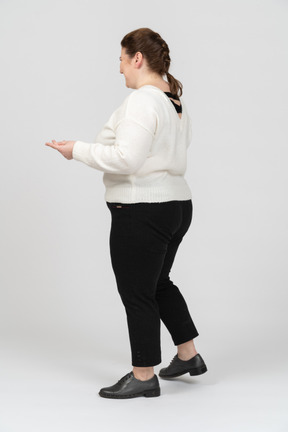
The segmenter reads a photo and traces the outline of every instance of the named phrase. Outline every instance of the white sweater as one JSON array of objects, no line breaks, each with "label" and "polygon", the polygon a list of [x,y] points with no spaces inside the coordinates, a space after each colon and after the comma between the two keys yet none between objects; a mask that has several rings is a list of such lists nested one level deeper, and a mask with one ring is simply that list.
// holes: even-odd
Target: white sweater
[{"label": "white sweater", "polygon": [[88,143],[81,141],[76,141],[73,148],[73,158],[103,172],[103,181],[106,188],[105,198],[107,202],[131,203],[144,202],[162,202],[174,200],[187,200],[192,199],[191,191],[184,177],[187,160],[187,150],[192,138],[191,120],[182,101],[182,117],[180,118],[168,96],[160,89],[151,85],[144,85],[127,96],[121,105],[112,115],[96,138],[95,143]]}]

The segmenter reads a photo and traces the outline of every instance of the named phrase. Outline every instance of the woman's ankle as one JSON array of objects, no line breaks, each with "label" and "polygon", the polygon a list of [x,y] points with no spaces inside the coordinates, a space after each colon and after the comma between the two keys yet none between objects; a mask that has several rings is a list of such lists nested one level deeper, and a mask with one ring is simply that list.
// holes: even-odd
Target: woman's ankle
[{"label": "woman's ankle", "polygon": [[190,360],[192,358],[196,355],[198,354],[195,347],[194,342],[195,341],[191,340],[177,346],[177,351],[178,358],[184,361]]},{"label": "woman's ankle", "polygon": [[133,374],[136,379],[143,381],[151,379],[154,375],[154,367],[135,367],[134,365],[133,370]]}]

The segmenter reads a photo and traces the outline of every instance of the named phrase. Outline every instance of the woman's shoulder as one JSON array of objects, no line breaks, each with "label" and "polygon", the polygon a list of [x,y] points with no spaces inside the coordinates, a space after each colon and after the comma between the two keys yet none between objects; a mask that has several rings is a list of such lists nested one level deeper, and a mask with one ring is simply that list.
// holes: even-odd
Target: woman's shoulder
[{"label": "woman's shoulder", "polygon": [[157,98],[157,94],[159,97],[159,93],[163,93],[160,89],[152,88],[152,86],[143,86],[138,89],[134,89],[130,94],[129,97],[131,100],[135,100],[135,101],[143,99],[148,100],[146,99],[154,100]]},{"label": "woman's shoulder", "polygon": [[167,97],[165,93],[160,89],[153,86],[147,85],[148,86],[143,86],[138,89],[133,90],[125,101],[130,107],[135,106],[141,106],[142,108],[155,110],[158,112],[161,106],[167,104]]},{"label": "woman's shoulder", "polygon": [[156,109],[156,108],[159,103],[159,93],[158,95],[154,93],[154,92],[150,90],[145,88],[145,89],[141,87],[141,88],[133,90],[124,100],[122,106],[128,108],[129,108],[129,110],[137,109],[141,109],[143,112],[143,108],[144,108],[146,112],[148,110],[152,110]]}]

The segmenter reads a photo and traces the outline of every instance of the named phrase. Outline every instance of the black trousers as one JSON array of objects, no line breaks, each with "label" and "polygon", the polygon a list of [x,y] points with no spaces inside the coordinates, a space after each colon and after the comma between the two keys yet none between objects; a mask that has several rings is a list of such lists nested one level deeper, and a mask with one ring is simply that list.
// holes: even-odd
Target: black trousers
[{"label": "black trousers", "polygon": [[[129,204],[106,202],[111,214],[111,228],[109,242],[112,267],[116,278],[117,288],[126,311],[133,366],[144,367],[153,366],[161,363],[160,328],[160,319],[164,323],[171,335],[174,344],[178,345],[188,341],[199,335],[191,317],[186,303],[179,289],[168,277],[178,248],[191,223],[193,209],[192,200],[181,201],[155,202],[151,203],[143,202]],[[190,260],[187,256],[187,266]]]}]

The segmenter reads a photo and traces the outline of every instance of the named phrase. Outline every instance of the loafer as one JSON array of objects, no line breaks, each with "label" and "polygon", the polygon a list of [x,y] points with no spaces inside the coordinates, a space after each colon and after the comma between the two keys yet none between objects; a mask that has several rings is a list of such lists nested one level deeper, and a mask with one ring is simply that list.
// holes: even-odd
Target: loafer
[{"label": "loafer", "polygon": [[192,376],[203,374],[207,371],[207,367],[203,359],[200,354],[196,354],[195,356],[190,359],[186,361],[179,359],[177,353],[171,361],[169,366],[160,370],[159,375],[162,378],[172,378],[180,376],[184,374],[188,373]]},{"label": "loafer", "polygon": [[152,397],[160,396],[160,388],[158,378],[155,374],[151,379],[143,381],[139,380],[134,377],[133,370],[124,376],[115,384],[109,387],[102,388],[99,392],[99,396],[107,398],[123,399],[139,397],[139,396]]}]

